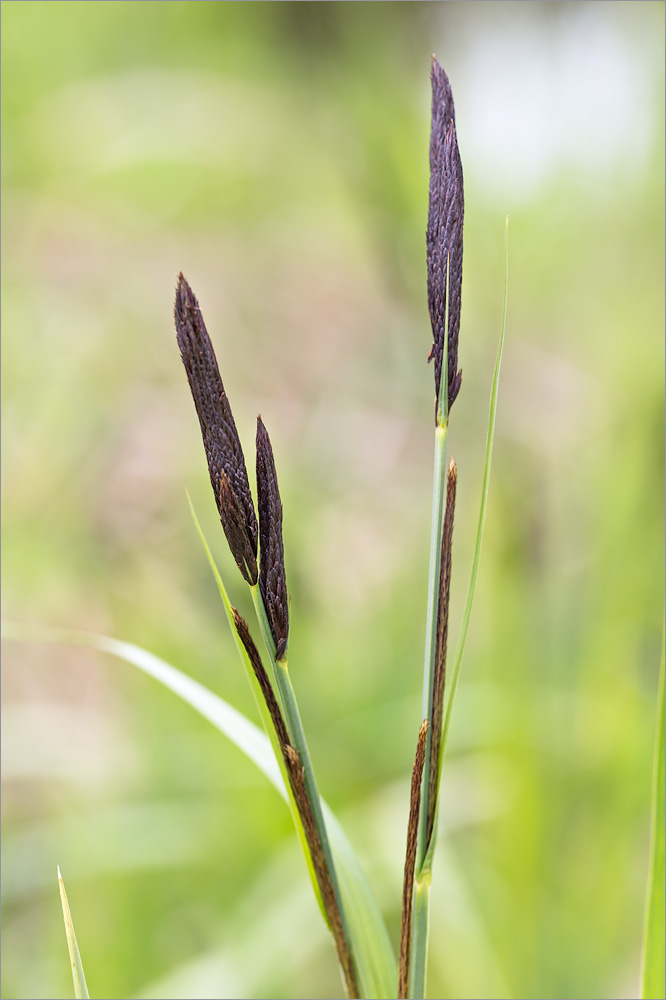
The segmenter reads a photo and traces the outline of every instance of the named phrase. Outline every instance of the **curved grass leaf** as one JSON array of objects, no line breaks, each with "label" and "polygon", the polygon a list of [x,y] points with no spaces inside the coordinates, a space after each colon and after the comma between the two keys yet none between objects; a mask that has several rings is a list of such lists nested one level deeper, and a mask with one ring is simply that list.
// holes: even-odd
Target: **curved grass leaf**
[{"label": "curved grass leaf", "polygon": [[[91,633],[50,629],[37,629],[3,623],[4,637],[30,641],[54,642],[87,647],[111,654],[135,666],[170,689],[215,726],[259,768],[284,799],[288,802],[287,788],[269,739],[259,728],[215,693],[153,654],[134,644]],[[392,946],[376,900],[355,852],[345,833],[326,803],[322,801],[344,902],[349,918],[350,929],[363,996],[385,1000],[396,994],[397,966]]]},{"label": "curved grass leaf", "polygon": [[89,996],[82,963],[75,934],[70,910],[62,876],[58,866],[58,880],[67,940],[74,986],[74,993],[76,1000],[87,1000]]},{"label": "curved grass leaf", "polygon": [[666,995],[666,977],[664,940],[666,935],[665,922],[665,847],[666,834],[665,815],[665,673],[664,647],[663,643],[658,694],[658,719],[655,743],[651,858],[647,889],[643,957],[641,997],[645,1000],[659,1000]]}]

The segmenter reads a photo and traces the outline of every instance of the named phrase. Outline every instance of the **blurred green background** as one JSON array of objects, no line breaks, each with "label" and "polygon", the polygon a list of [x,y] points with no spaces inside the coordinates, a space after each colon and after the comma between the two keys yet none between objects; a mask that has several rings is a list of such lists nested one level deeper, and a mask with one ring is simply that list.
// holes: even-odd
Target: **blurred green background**
[{"label": "blurred green background", "polygon": [[[663,592],[664,3],[397,3],[15,2],[2,3],[3,393],[3,615],[14,621],[95,630],[140,644],[188,672],[255,719],[255,711],[184,496],[188,487],[236,602],[246,598],[218,525],[197,425],[171,322],[175,276],[182,268],[200,300],[248,455],[259,411],[272,435],[284,503],[287,570],[292,602],[290,665],[322,790],[344,820],[397,940],[409,778],[419,721],[432,474],[433,390],[425,283],[430,54],[435,51],[452,79],[467,188],[461,349],[464,385],[453,413],[451,444],[460,472],[455,536],[453,634],[464,599],[479,500],[488,397],[503,300],[503,219],[510,214],[510,299],[491,494],[478,590],[444,777],[439,851],[433,885],[429,996],[467,998],[636,997],[648,848],[650,782]],[[78,648],[3,642],[3,998],[69,997],[72,989],[56,879],[56,863],[63,871],[92,997],[340,997],[340,979],[283,803],[241,754],[177,698],[126,664]]]}]

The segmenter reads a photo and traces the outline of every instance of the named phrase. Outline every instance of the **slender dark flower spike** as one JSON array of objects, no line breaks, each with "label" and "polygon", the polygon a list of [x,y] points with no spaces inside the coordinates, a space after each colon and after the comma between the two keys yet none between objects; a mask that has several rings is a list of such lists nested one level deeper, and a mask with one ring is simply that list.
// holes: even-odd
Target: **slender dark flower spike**
[{"label": "slender dark flower spike", "polygon": [[322,846],[307,790],[303,768],[298,753],[290,744],[286,725],[267,674],[245,621],[236,609],[232,608],[237,633],[245,649],[258,682],[277,735],[295,803],[299,813],[321,895],[334,939],[349,998],[359,997],[360,993],[350,950],[346,940],[339,908],[330,872]]},{"label": "slender dark flower spike", "polygon": [[413,899],[418,829],[421,798],[420,790],[425,760],[426,742],[428,721],[424,720],[420,728],[414,765],[412,774],[407,839],[406,856],[404,872],[402,909],[397,996],[401,1000],[408,997]]},{"label": "slender dark flower spike", "polygon": [[257,459],[256,463],[260,545],[259,585],[270,629],[276,649],[276,660],[282,660],[286,655],[289,627],[289,615],[282,532],[282,508],[272,447],[265,427],[259,415],[257,419],[257,434],[256,439]]},{"label": "slender dark flower spike", "polygon": [[174,313],[178,344],[199,419],[211,482],[222,525],[233,556],[245,580],[251,585],[255,585],[258,578],[257,556],[258,544],[257,522],[243,453],[232,413],[220,375],[216,357],[202,317],[198,302],[181,272],[178,278]]},{"label": "slender dark flower spike", "polygon": [[446,504],[442,535],[435,654],[435,662],[431,730],[431,748],[427,778],[429,786],[426,846],[428,849],[434,828],[438,790],[440,776],[444,697],[452,562],[452,541],[457,483],[457,466],[452,457],[448,470]]},{"label": "slender dark flower spike", "polygon": [[231,608],[237,632],[247,654],[259,685],[276,732],[280,746],[282,750],[290,745],[287,728],[274,692],[258,651],[253,641],[247,624],[236,608]]},{"label": "slender dark flower spike", "polygon": [[432,114],[430,148],[430,178],[427,234],[427,274],[428,302],[434,341],[428,360],[435,360],[436,413],[440,410],[439,402],[443,356],[446,342],[448,376],[447,411],[452,407],[460,389],[462,373],[458,368],[458,343],[460,323],[463,241],[463,226],[464,204],[462,167],[456,135],[454,103],[448,76],[433,56],[431,73],[432,93]]}]

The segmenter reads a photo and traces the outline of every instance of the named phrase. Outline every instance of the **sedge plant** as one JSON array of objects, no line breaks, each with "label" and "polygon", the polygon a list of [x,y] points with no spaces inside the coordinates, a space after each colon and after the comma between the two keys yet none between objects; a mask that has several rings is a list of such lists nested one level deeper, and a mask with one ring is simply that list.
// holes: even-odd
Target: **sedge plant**
[{"label": "sedge plant", "polygon": [[[272,444],[261,417],[257,418],[256,451],[256,514],[243,450],[199,304],[183,274],[178,275],[174,318],[178,343],[200,425],[211,484],[224,533],[240,573],[250,589],[268,670],[245,620],[234,607],[227,608],[237,641],[254,677],[255,691],[277,756],[322,913],[332,934],[347,997],[375,996],[370,983],[368,947],[373,942],[354,933],[354,903],[343,891],[287,660],[290,618],[282,532],[283,514]],[[427,232],[427,289],[433,339],[430,355],[435,371],[435,463],[422,718],[411,785],[397,982],[390,958],[380,971],[391,996],[421,998],[425,996],[429,897],[437,816],[438,789],[450,715],[470,611],[485,511],[502,343],[498,356],[491,400],[491,418],[478,540],[448,704],[444,702],[452,542],[457,475],[454,459],[446,467],[446,440],[451,409],[461,388],[462,373],[458,368],[458,343],[460,326],[464,205],[462,165],[456,135],[454,103],[448,76],[433,58],[429,209]]]},{"label": "sedge plant", "polygon": [[[380,910],[353,848],[320,793],[288,664],[290,613],[282,531],[283,511],[272,444],[262,417],[256,418],[256,508],[244,453],[213,348],[197,298],[183,274],[178,276],[174,312],[177,341],[199,422],[215,504],[230,551],[252,598],[260,642],[255,641],[250,625],[232,604],[190,501],[192,515],[216,581],[235,642],[255,698],[264,732],[202,685],[151,654],[128,643],[82,633],[59,633],[57,640],[92,646],[123,658],[170,688],[228,736],[265,774],[288,803],[324,921],[331,933],[347,998],[425,998],[428,945],[429,902],[438,814],[438,789],[478,568],[488,489],[506,311],[506,283],[500,341],[492,382],[484,475],[475,547],[466,603],[446,686],[453,529],[457,478],[455,460],[445,461],[450,414],[463,382],[458,360],[461,307],[464,202],[462,165],[457,140],[453,97],[447,75],[433,56],[429,205],[427,229],[427,295],[434,342],[430,354],[435,376],[435,455],[422,711],[410,790],[399,949],[397,959]],[[87,996],[87,988],[62,881],[60,881],[76,996]]]}]

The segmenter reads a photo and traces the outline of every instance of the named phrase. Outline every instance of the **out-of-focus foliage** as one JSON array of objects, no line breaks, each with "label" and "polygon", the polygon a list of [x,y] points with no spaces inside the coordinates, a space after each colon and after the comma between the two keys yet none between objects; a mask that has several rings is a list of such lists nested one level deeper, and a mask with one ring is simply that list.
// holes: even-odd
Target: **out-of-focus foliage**
[{"label": "out-of-focus foliage", "polygon": [[[478,507],[489,389],[502,305],[504,216],[511,215],[510,299],[492,483],[477,595],[443,781],[440,852],[432,894],[430,996],[625,998],[638,992],[643,902],[648,863],[651,770],[662,600],[663,504],[663,3],[510,4],[7,2],[2,5],[3,363],[3,614],[13,620],[95,630],[140,644],[184,669],[252,717],[253,706],[184,497],[188,486],[236,601],[244,592],[218,526],[196,420],[176,348],[171,315],[175,275],[182,268],[202,304],[242,439],[250,453],[258,411],[269,428],[280,476],[291,614],[290,664],[323,793],[346,822],[397,939],[409,774],[419,724],[434,415],[424,271],[430,53],[435,51],[452,80],[466,184],[465,254],[460,359],[464,374],[450,438],[459,471],[452,628],[460,617]],[[282,802],[239,753],[169,693],[128,667],[83,650],[6,642],[3,667],[3,998],[69,997],[71,983],[54,872],[64,870],[91,995],[129,997],[328,997],[340,990],[335,962]]]}]

